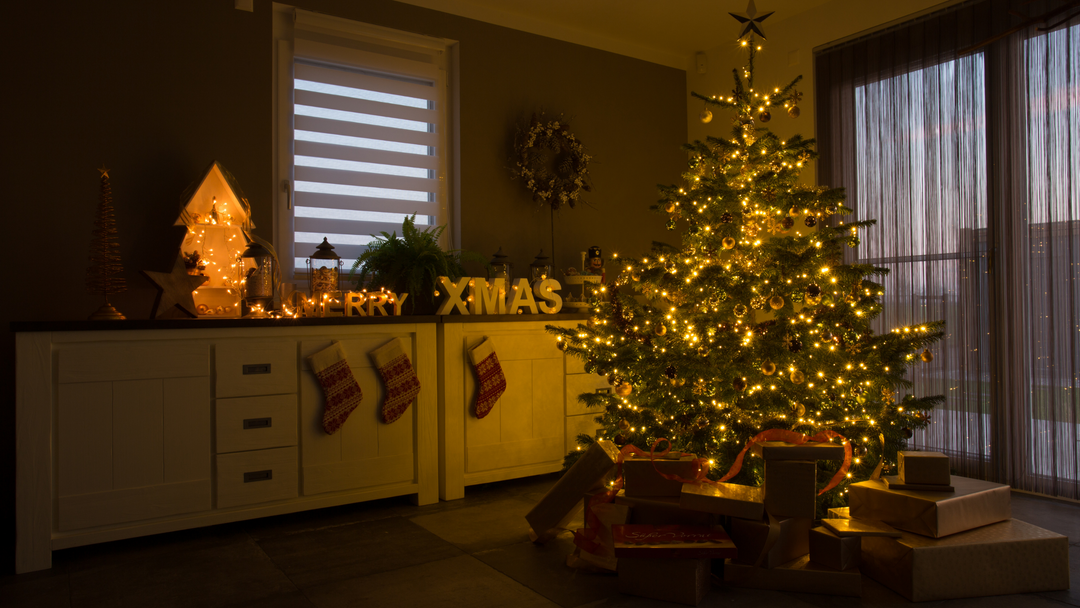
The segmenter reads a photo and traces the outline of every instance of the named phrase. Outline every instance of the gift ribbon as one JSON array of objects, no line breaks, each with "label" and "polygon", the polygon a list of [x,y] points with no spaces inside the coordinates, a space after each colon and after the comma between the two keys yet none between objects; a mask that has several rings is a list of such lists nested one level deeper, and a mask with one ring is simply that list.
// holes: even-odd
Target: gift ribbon
[{"label": "gift ribbon", "polygon": [[880,479],[883,467],[885,463],[885,438],[883,432],[879,437],[881,444],[881,454],[879,461],[872,474],[870,479],[876,481]]},{"label": "gift ribbon", "polygon": [[762,432],[752,438],[740,452],[728,472],[720,479],[719,483],[725,482],[739,473],[746,453],[754,444],[769,441],[782,441],[793,444],[801,445],[811,441],[825,443],[834,438],[840,439],[844,447],[845,456],[842,466],[818,495],[822,494],[836,487],[846,475],[851,465],[852,453],[851,444],[841,435],[831,430],[824,430],[812,436],[793,431],[782,429],[771,429]]}]

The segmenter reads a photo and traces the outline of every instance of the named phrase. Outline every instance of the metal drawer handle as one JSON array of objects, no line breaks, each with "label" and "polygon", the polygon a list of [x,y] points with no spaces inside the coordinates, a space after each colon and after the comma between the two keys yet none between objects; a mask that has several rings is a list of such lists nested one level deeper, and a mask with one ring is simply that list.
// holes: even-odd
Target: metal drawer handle
[{"label": "metal drawer handle", "polygon": [[242,375],[267,374],[271,373],[271,363],[264,363],[262,364],[246,364],[242,366]]},{"label": "metal drawer handle", "polygon": [[272,417],[266,417],[262,418],[243,419],[243,430],[270,428],[272,427]]},{"label": "metal drawer handle", "polygon": [[243,475],[244,483],[248,483],[262,481],[267,481],[272,480],[272,470],[264,470],[262,471],[245,472]]}]

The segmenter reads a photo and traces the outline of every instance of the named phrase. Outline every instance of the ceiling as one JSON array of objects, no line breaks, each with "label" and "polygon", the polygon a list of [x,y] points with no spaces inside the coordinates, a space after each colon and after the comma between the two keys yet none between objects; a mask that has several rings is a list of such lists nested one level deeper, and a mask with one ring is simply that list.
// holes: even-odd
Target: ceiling
[{"label": "ceiling", "polygon": [[[746,14],[748,0],[397,0],[410,4],[617,53],[685,70],[695,52],[712,49],[735,39],[741,27],[728,13]],[[777,12],[761,24],[767,35],[770,25],[796,16],[831,0],[759,0],[756,15]]]}]

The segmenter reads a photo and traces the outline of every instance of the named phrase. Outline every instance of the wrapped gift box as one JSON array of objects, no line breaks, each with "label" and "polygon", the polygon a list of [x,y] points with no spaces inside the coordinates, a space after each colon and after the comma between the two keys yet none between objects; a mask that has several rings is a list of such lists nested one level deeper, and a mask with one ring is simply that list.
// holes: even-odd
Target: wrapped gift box
[{"label": "wrapped gift box", "polygon": [[846,519],[850,518],[849,507],[836,507],[828,509],[828,517],[831,518],[842,519]]},{"label": "wrapped gift box", "polygon": [[843,460],[845,453],[843,445],[825,442],[809,442],[802,444],[795,444],[779,441],[767,441],[755,444],[751,447],[751,452],[768,460],[798,460],[805,461],[828,460]]},{"label": "wrapped gift box", "polygon": [[724,579],[726,583],[736,586],[774,590],[860,597],[862,590],[862,577],[859,569],[855,568],[841,571],[832,570],[816,564],[810,561],[810,556],[806,555],[796,560],[772,569],[760,568],[736,563],[729,559],[724,563]]},{"label": "wrapped gift box", "polygon": [[535,542],[545,542],[555,536],[583,506],[582,498],[586,492],[601,485],[605,477],[614,467],[620,451],[613,443],[607,440],[598,440],[590,446],[578,460],[552,487],[530,512],[525,516]]},{"label": "wrapped gift box", "polygon": [[834,570],[848,570],[859,566],[861,550],[861,536],[841,537],[824,527],[818,527],[810,530],[809,535],[809,556],[812,563]]},{"label": "wrapped gift box", "polygon": [[738,556],[732,560],[740,564],[757,565],[766,568],[773,568],[792,561],[809,553],[809,532],[812,526],[812,520],[805,518],[786,518],[777,520],[779,532],[775,542],[764,556],[762,555],[770,530],[770,524],[767,519],[749,520],[732,517],[729,528],[730,536],[738,551]]},{"label": "wrapped gift box", "polygon": [[907,484],[914,484],[950,485],[951,480],[949,461],[945,455],[939,452],[901,451],[898,454],[898,476],[901,482]]},{"label": "wrapped gift box", "polygon": [[896,490],[931,491],[940,492],[955,492],[955,488],[951,485],[933,484],[916,484],[903,482],[899,476],[883,476],[882,479],[886,484],[888,488]]},{"label": "wrapped gift box", "polygon": [[[630,517],[630,507],[610,502],[599,504],[594,504],[591,508],[599,523],[596,527],[596,535],[594,539],[600,546],[594,551],[589,551],[582,549],[576,553],[579,559],[592,567],[616,572],[617,560],[614,554],[614,546],[611,528],[613,524],[627,524]],[[585,496],[584,503],[586,509],[590,508],[588,502],[591,496]],[[586,528],[590,528],[590,518],[585,517]]]},{"label": "wrapped gift box", "polygon": [[629,497],[653,497],[657,496],[680,497],[683,482],[663,478],[660,473],[674,475],[684,479],[693,479],[696,474],[696,466],[693,462],[697,456],[687,455],[676,458],[653,458],[632,456],[624,459],[623,468],[625,495]]},{"label": "wrapped gift box", "polygon": [[637,525],[612,525],[615,556],[620,558],[667,559],[714,559],[732,557],[737,557],[738,552],[733,542],[721,526]]},{"label": "wrapped gift box", "polygon": [[777,460],[765,460],[765,493],[764,502],[765,510],[776,517],[814,518],[816,511],[816,461]]},{"label": "wrapped gift box", "polygon": [[710,588],[710,559],[651,559],[621,558],[618,565],[618,590],[623,593],[649,598],[696,606],[700,603]]},{"label": "wrapped gift box", "polygon": [[622,490],[615,499],[616,504],[625,505],[630,508],[630,520],[623,523],[651,525],[664,525],[668,524],[704,526],[715,525],[719,523],[719,515],[696,510],[686,509],[681,506],[681,498],[673,497],[627,497]]},{"label": "wrapped gift box", "polygon": [[682,484],[680,505],[686,509],[753,520],[762,519],[764,512],[764,488],[730,483],[704,483],[700,484]]},{"label": "wrapped gift box", "polygon": [[901,530],[937,538],[1005,520],[1011,518],[1010,487],[1004,485],[957,476],[952,476],[953,493],[911,491],[889,489],[884,482],[871,480],[850,485],[848,494],[850,513],[852,518],[879,520]]},{"label": "wrapped gift box", "polygon": [[938,539],[905,532],[899,539],[885,538],[862,538],[861,568],[867,575],[912,601],[924,601],[1058,590],[1069,588],[1068,538],[1015,519],[997,523]]}]

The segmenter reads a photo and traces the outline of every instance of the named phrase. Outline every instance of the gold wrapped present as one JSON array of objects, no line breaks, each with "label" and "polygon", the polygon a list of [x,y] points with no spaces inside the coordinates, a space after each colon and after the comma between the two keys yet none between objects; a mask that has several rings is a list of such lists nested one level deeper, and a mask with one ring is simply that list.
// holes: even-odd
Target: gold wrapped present
[{"label": "gold wrapped present", "polygon": [[699,604],[710,588],[710,559],[655,559],[621,558],[618,565],[618,588],[620,592],[638,596],[695,606]]},{"label": "gold wrapped present", "polygon": [[879,537],[862,539],[861,568],[867,575],[912,601],[925,601],[1047,591],[1067,589],[1070,583],[1068,559],[1069,547],[1068,538],[1015,519],[1011,519],[938,539],[905,533],[898,539]]},{"label": "gold wrapped present", "polygon": [[796,560],[772,569],[760,568],[736,563],[729,559],[724,562],[724,579],[727,584],[744,587],[774,590],[859,597],[862,591],[862,576],[858,568],[840,571],[829,569],[809,561],[811,556],[807,555]]},{"label": "gold wrapped present", "polygon": [[928,485],[926,484],[948,486],[952,482],[948,457],[939,452],[907,451],[899,451],[898,456],[898,476],[900,481],[905,484]]},{"label": "gold wrapped present", "polygon": [[589,491],[601,485],[605,476],[613,469],[620,452],[610,440],[598,440],[590,446],[578,460],[554,485],[526,516],[534,542],[545,542],[555,536],[583,506],[582,497]]},{"label": "gold wrapped present", "polygon": [[861,536],[839,537],[824,526],[811,529],[808,536],[810,561],[833,570],[848,570],[859,566],[861,551]]},{"label": "gold wrapped present", "polygon": [[750,452],[767,460],[800,460],[805,461],[828,460],[843,460],[846,453],[842,444],[828,442],[807,442],[803,444],[795,444],[782,441],[767,441],[753,444]]},{"label": "gold wrapped present", "polygon": [[812,526],[812,520],[805,518],[787,518],[775,520],[778,527],[776,539],[763,556],[770,532],[770,523],[768,519],[749,520],[738,518],[732,518],[729,527],[729,533],[738,551],[738,558],[733,558],[736,563],[751,565],[758,565],[765,568],[773,568],[789,562],[805,555],[809,552],[809,531]]},{"label": "gold wrapped present", "polygon": [[762,519],[764,512],[764,488],[728,483],[703,483],[701,484],[683,484],[680,505],[687,509],[754,520]]},{"label": "gold wrapped present", "polygon": [[848,494],[851,518],[880,520],[898,529],[938,538],[1011,518],[1010,487],[1005,485],[957,476],[952,476],[953,493],[913,491],[889,489],[884,482],[871,480],[850,485]]},{"label": "gold wrapped present", "polygon": [[630,497],[625,495],[624,491],[620,491],[615,500],[616,504],[625,505],[630,508],[630,520],[623,523],[658,525],[670,524],[687,525],[715,525],[719,523],[719,515],[696,510],[686,509],[681,506],[681,498],[664,496],[650,497]]},{"label": "gold wrapped present", "polygon": [[693,455],[686,455],[675,458],[664,457],[653,460],[646,456],[631,455],[624,459],[623,466],[625,493],[628,497],[680,496],[683,481],[672,480],[662,477],[660,473],[677,476],[688,481],[696,476],[696,466],[693,462],[697,457]]},{"label": "gold wrapped present", "polygon": [[816,511],[816,461],[766,460],[765,469],[765,492],[764,505],[767,512],[776,517],[785,517],[814,518]]}]

